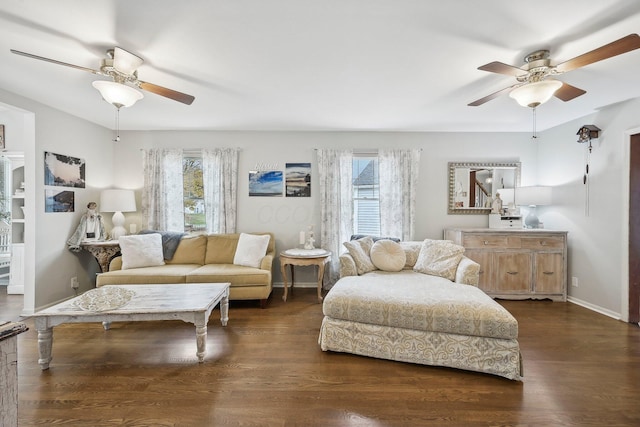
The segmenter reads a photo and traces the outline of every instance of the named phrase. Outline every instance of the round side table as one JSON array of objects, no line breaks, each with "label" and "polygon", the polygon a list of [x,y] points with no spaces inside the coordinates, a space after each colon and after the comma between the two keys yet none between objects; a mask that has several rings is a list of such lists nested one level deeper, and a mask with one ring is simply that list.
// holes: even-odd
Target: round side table
[{"label": "round side table", "polygon": [[318,266],[318,278],[317,287],[318,301],[322,303],[322,289],[325,265],[331,260],[331,253],[323,249],[289,249],[280,253],[280,261],[284,287],[284,291],[283,300],[286,302],[288,294],[288,284],[286,270],[286,265],[290,265],[291,277],[291,287],[293,291],[294,279],[294,266]]}]

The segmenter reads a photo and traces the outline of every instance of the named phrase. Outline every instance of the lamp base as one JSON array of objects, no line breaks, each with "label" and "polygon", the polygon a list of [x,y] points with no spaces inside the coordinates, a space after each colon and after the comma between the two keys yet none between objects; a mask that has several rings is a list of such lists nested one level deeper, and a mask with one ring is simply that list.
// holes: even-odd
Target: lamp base
[{"label": "lamp base", "polygon": [[111,231],[111,240],[118,240],[120,236],[124,236],[128,233],[124,227],[125,222],[125,218],[122,212],[118,211],[114,213],[112,218],[113,228]]},{"label": "lamp base", "polygon": [[529,212],[525,219],[525,228],[534,229],[540,228],[539,227],[540,223],[538,218],[536,214],[536,207],[534,206],[530,206],[529,208]]}]

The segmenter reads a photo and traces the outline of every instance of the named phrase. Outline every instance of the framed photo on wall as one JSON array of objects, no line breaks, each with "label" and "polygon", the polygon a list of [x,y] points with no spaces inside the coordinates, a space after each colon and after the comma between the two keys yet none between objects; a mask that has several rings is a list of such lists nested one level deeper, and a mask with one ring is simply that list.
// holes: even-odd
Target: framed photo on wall
[{"label": "framed photo on wall", "polygon": [[75,208],[75,196],[73,191],[67,190],[45,189],[45,212],[74,212]]},{"label": "framed photo on wall", "polygon": [[285,174],[286,197],[311,197],[311,163],[286,163]]},{"label": "framed photo on wall", "polygon": [[85,160],[80,158],[48,152],[44,152],[44,176],[44,185],[81,188],[85,188]]}]

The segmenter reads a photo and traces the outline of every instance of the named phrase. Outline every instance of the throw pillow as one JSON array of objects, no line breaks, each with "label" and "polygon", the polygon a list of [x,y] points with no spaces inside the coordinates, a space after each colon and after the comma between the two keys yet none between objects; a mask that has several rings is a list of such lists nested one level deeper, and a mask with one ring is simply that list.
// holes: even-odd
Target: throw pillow
[{"label": "throw pillow", "polygon": [[399,243],[405,252],[406,258],[405,268],[412,269],[416,263],[419,256],[422,245],[423,242],[419,241],[403,241]]},{"label": "throw pillow", "polygon": [[162,243],[162,239],[160,234],[143,234],[141,235],[136,235],[122,236],[118,239],[122,256],[122,270],[143,267],[147,267],[164,265],[164,261]]},{"label": "throw pillow", "polygon": [[373,240],[370,236],[365,238],[343,243],[343,244],[347,249],[349,253],[354,260],[358,274],[359,275],[372,271],[376,269],[370,258],[370,251],[373,244]]},{"label": "throw pillow", "polygon": [[373,245],[370,252],[370,257],[373,264],[380,270],[392,272],[396,272],[400,271],[404,268],[406,261],[406,255],[404,250],[400,244],[391,240],[378,240]]},{"label": "throw pillow", "polygon": [[233,264],[257,268],[259,268],[262,259],[266,254],[271,235],[257,235],[241,233],[238,242],[233,262]]},{"label": "throw pillow", "polygon": [[414,270],[421,273],[442,277],[454,281],[458,265],[463,256],[464,251],[464,247],[458,245],[446,240],[436,240],[426,239],[423,243]]}]

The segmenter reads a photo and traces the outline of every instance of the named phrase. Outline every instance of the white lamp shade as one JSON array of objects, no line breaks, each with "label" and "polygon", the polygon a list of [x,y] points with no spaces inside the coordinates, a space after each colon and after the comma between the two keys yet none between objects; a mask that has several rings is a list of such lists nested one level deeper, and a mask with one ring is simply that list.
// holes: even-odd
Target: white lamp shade
[{"label": "white lamp shade", "polygon": [[561,81],[550,79],[526,84],[514,89],[510,92],[509,96],[517,101],[521,106],[534,108],[548,101],[562,85]]},{"label": "white lamp shade", "polygon": [[143,98],[143,94],[139,91],[129,86],[111,81],[98,80],[92,83],[93,87],[97,89],[101,94],[103,99],[109,103],[112,104],[118,108],[123,107],[128,107],[134,105],[139,100]]},{"label": "white lamp shade", "polygon": [[530,186],[528,187],[520,187],[516,188],[515,197],[517,205],[529,206],[550,205],[552,201],[552,187],[544,186]]},{"label": "white lamp shade", "polygon": [[136,210],[135,194],[133,190],[119,189],[106,189],[101,192],[99,210],[102,212],[135,212]]}]

